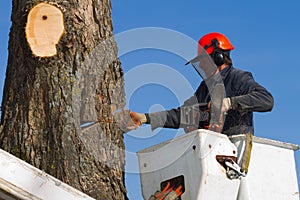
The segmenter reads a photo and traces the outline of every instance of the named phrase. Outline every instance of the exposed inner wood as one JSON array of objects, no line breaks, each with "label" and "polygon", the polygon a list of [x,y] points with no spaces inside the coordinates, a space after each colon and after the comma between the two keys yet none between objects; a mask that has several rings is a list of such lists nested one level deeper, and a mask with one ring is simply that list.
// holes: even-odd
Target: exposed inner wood
[{"label": "exposed inner wood", "polygon": [[40,3],[31,9],[28,16],[26,27],[25,32],[26,30],[26,37],[30,47],[34,55],[40,57],[50,57],[56,55],[57,51],[55,45],[59,43],[60,39],[64,32],[64,25],[63,14],[60,9],[52,5],[44,3]]}]

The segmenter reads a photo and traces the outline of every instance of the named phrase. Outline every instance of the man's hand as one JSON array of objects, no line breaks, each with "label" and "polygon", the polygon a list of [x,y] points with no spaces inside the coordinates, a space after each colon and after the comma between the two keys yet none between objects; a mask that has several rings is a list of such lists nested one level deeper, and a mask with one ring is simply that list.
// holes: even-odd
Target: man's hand
[{"label": "man's hand", "polygon": [[141,113],[134,112],[130,112],[130,115],[131,119],[134,123],[136,125],[139,127],[140,126],[144,123],[145,123],[147,119],[145,114]]},{"label": "man's hand", "polygon": [[129,110],[122,109],[114,113],[113,112],[114,119],[116,122],[119,128],[120,129],[124,131],[124,133],[126,133],[132,130],[136,129],[144,123],[146,122],[146,116],[145,114],[133,112]]},{"label": "man's hand", "polygon": [[232,109],[231,102],[230,98],[225,98],[223,99],[222,108],[222,113],[226,113],[228,110]]}]

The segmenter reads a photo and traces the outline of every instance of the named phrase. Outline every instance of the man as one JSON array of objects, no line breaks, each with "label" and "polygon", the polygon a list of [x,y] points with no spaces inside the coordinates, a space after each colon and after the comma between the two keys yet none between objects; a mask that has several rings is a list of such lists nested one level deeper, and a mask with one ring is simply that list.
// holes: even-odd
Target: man
[{"label": "man", "polygon": [[[250,157],[252,142],[252,137],[254,132],[253,123],[253,112],[262,112],[271,111],[274,103],[272,95],[263,87],[255,81],[251,73],[237,69],[232,66],[232,61],[230,57],[230,51],[234,49],[227,37],[222,34],[214,32],[204,35],[198,42],[199,46],[198,53],[199,55],[203,49],[209,54],[217,67],[217,71],[211,77],[207,77],[207,80],[203,80],[193,96],[189,99],[180,107],[170,110],[146,114],[131,112],[131,117],[137,126],[143,124],[151,124],[152,130],[158,127],[175,128],[183,127],[186,125],[181,124],[181,110],[186,107],[201,103],[207,103],[211,101],[209,91],[207,84],[210,79],[217,74],[220,73],[225,89],[225,98],[223,99],[222,112],[227,114],[226,116],[223,128],[221,132],[229,136],[231,135],[244,134],[246,135],[246,149],[247,151],[243,158],[242,170],[247,173]],[[205,124],[199,122],[198,128],[205,128]]]}]

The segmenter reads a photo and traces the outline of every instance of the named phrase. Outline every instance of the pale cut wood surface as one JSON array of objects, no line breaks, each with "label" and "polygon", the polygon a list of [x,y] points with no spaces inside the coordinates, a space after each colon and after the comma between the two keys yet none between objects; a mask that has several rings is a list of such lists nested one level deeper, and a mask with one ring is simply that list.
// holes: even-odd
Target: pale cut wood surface
[{"label": "pale cut wood surface", "polygon": [[32,51],[35,56],[44,57],[50,57],[56,55],[57,51],[56,49],[56,45],[59,41],[64,32],[63,14],[60,9],[52,5],[44,3],[40,3],[31,9],[29,13],[26,28],[26,34],[27,40]]}]

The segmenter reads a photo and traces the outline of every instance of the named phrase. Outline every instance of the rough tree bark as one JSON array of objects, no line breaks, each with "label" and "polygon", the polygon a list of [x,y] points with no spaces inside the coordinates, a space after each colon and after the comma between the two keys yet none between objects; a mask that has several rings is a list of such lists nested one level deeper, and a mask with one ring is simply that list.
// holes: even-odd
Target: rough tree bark
[{"label": "rough tree bark", "polygon": [[[110,0],[43,0],[13,0],[12,21],[9,44],[9,54],[2,105],[2,111],[0,133],[0,147],[91,196],[97,199],[127,199],[124,183],[124,152],[123,133],[113,121],[112,112],[117,109],[124,107],[125,101],[123,86],[123,72],[117,57],[117,48],[113,38]],[[25,32],[25,28],[28,23],[29,12],[39,3],[46,3],[57,8],[62,12],[64,31],[56,46],[57,53],[46,56],[34,54],[33,49]],[[82,123],[96,120],[100,122],[94,126],[81,128]],[[46,23],[52,16],[42,16],[42,20]],[[46,27],[43,34],[50,34]]]}]

